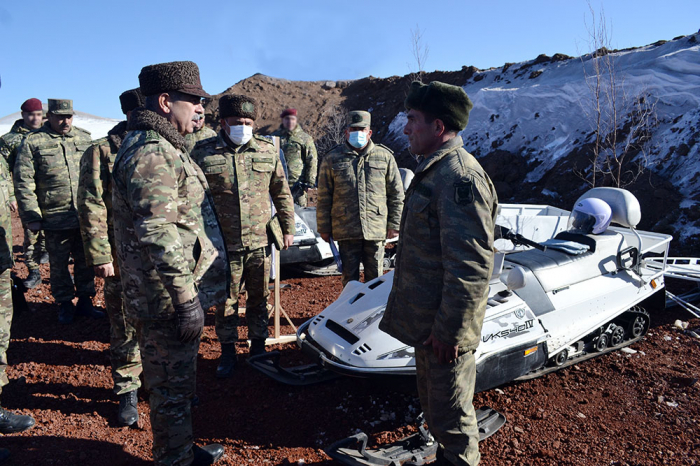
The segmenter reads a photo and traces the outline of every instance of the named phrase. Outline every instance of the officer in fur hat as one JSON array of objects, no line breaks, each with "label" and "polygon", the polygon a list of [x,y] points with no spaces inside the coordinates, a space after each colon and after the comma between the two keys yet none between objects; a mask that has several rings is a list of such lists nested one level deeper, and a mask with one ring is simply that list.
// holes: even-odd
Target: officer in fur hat
[{"label": "officer in fur hat", "polygon": [[462,88],[435,81],[427,85],[414,81],[405,102],[408,120],[403,132],[408,136],[411,153],[420,156],[415,177],[406,193],[405,207],[401,221],[402,234],[399,239],[394,281],[380,329],[415,349],[418,392],[429,429],[440,444],[438,464],[475,465],[481,460],[478,447],[479,435],[475,411],[472,404],[476,377],[474,351],[479,345],[493,263],[494,224],[497,211],[497,195],[491,180],[473,156],[464,149],[460,132],[466,127],[472,103]]},{"label": "officer in fur hat", "polygon": [[140,89],[145,96],[145,107],[134,110],[127,126],[128,134],[121,144],[113,168],[113,202],[115,238],[120,274],[125,300],[137,303],[145,296],[147,304],[136,309],[136,320],[145,384],[150,396],[150,413],[153,436],[153,457],[156,465],[209,465],[223,456],[222,445],[197,446],[193,444],[191,402],[195,394],[196,361],[204,320],[204,310],[227,299],[227,263],[224,242],[204,176],[188,155],[184,136],[194,130],[196,112],[202,112],[201,98],[209,95],[202,89],[197,64],[186,61],[145,66],[139,76]]},{"label": "officer in fur hat", "polygon": [[271,251],[266,228],[271,216],[270,197],[274,204],[284,238],[284,249],[292,245],[295,231],[293,201],[280,159],[273,143],[267,138],[253,135],[254,123],[257,117],[257,102],[245,95],[225,95],[218,101],[222,128],[217,137],[202,141],[195,146],[192,156],[205,173],[213,194],[217,210],[226,238],[231,271],[231,301],[216,310],[216,332],[223,349],[216,374],[220,378],[231,377],[236,361],[236,342],[238,338],[238,299],[241,283],[244,279],[247,293],[246,314],[248,337],[251,341],[250,355],[265,353],[265,341],[268,335],[268,311],[267,306]]}]

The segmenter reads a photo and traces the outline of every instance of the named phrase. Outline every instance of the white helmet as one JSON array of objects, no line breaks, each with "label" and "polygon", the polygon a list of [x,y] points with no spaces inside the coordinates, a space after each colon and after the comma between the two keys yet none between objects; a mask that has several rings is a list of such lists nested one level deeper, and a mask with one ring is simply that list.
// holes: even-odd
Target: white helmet
[{"label": "white helmet", "polygon": [[587,198],[577,203],[569,217],[568,228],[569,232],[584,234],[599,234],[604,232],[610,224],[612,217],[612,211],[610,206],[603,200],[596,198]]}]

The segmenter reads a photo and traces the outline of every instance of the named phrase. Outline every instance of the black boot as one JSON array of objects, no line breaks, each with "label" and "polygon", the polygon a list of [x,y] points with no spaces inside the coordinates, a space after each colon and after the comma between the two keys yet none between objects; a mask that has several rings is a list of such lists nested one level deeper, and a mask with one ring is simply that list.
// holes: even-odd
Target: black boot
[{"label": "black boot", "polygon": [[131,426],[137,422],[139,418],[137,403],[138,403],[137,394],[137,389],[129,392],[119,395],[119,400],[118,421],[121,426]]},{"label": "black boot", "polygon": [[33,289],[41,283],[41,275],[39,269],[30,269],[29,274],[22,284],[28,289]]},{"label": "black boot", "polygon": [[84,296],[79,298],[76,308],[76,315],[80,316],[84,316],[91,317],[97,319],[103,318],[105,315],[105,313],[94,308],[92,302],[91,298],[87,296]]},{"label": "black boot", "polygon": [[59,307],[58,318],[59,323],[67,325],[72,323],[74,318],[75,312],[75,307],[71,300],[66,302],[60,303]]},{"label": "black boot", "polygon": [[202,447],[195,445],[193,446],[194,458],[191,466],[207,466],[216,463],[224,454],[224,446],[217,444],[213,444]]},{"label": "black boot", "polygon": [[233,375],[237,360],[236,357],[236,350],[235,343],[227,343],[221,345],[221,354],[216,371],[216,378],[228,378]]},{"label": "black boot", "polygon": [[17,415],[9,412],[2,408],[0,408],[0,433],[7,434],[22,432],[29,429],[34,426],[35,422],[33,417],[25,415]]},{"label": "black boot", "polygon": [[253,339],[252,341],[251,339],[251,344],[249,354],[250,352],[250,356],[254,356],[266,353],[265,344],[265,340],[263,339]]}]

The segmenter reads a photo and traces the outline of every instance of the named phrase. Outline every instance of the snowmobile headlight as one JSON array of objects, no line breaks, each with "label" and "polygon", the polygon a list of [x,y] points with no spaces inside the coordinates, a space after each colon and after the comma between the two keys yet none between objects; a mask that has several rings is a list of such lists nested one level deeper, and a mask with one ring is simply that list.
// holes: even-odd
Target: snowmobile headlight
[{"label": "snowmobile headlight", "polygon": [[383,354],[377,357],[377,360],[397,359],[401,359],[412,358],[415,356],[415,351],[414,347],[409,346],[405,346],[396,350],[395,351]]},{"label": "snowmobile headlight", "polygon": [[358,334],[367,329],[371,325],[378,320],[382,318],[386,308],[386,306],[382,306],[359,324],[353,328],[353,333]]}]

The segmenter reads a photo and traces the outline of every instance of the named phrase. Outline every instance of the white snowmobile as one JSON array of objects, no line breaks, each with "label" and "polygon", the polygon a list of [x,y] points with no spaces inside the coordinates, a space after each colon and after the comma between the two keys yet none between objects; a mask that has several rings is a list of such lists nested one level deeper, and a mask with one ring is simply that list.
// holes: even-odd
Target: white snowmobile
[{"label": "white snowmobile", "polygon": [[[564,231],[569,212],[549,206],[502,205],[497,224],[510,230],[495,243],[499,250],[510,249],[514,252],[496,254],[481,342],[475,353],[477,364],[477,391],[486,390],[510,381],[533,377],[630,344],[642,337],[649,327],[649,317],[644,308],[648,301],[664,306],[664,283],[663,274],[671,235],[635,230],[642,214],[637,200],[629,191],[613,188],[594,188],[578,199],[595,198],[604,200],[612,208],[612,222],[618,225],[600,234],[581,234]],[[415,375],[414,350],[379,330],[378,325],[384,311],[393,279],[393,271],[366,284],[350,282],[336,301],[317,316],[304,323],[297,332],[297,343],[303,351],[314,358],[317,364],[292,368],[280,368],[275,352],[250,359],[252,366],[282,383],[304,385],[328,379],[332,373],[364,377],[379,375]],[[538,243],[553,237],[588,248],[587,252],[575,255]],[[537,247],[522,250],[523,246]]]}]

